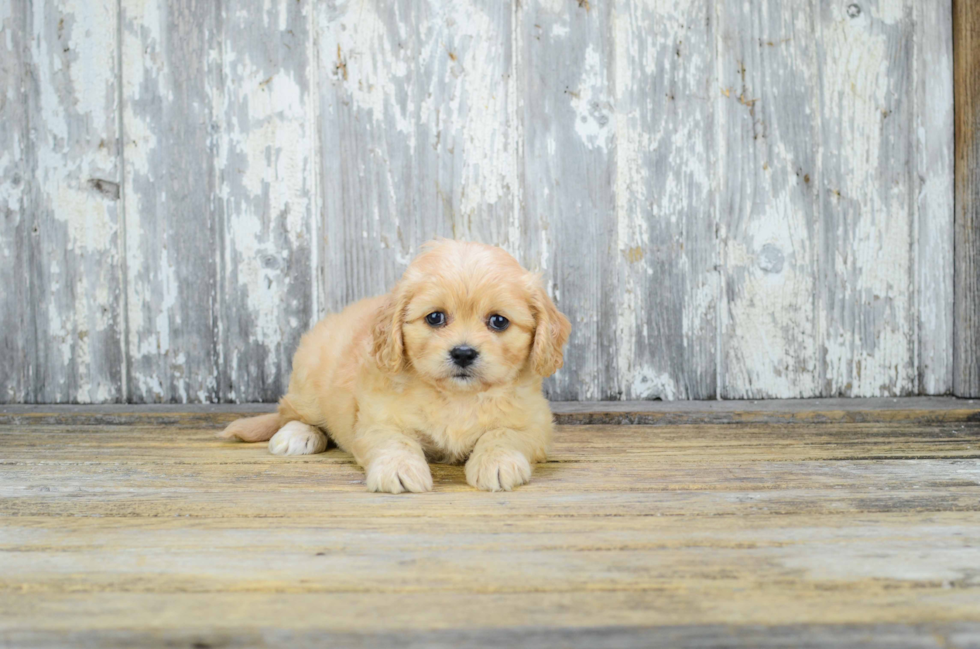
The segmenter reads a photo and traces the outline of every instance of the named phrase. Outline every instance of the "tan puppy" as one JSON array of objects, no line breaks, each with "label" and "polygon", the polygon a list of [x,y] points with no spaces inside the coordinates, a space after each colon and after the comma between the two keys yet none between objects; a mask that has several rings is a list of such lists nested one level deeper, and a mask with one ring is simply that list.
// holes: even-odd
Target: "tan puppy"
[{"label": "tan puppy", "polygon": [[467,483],[483,490],[509,490],[529,481],[533,464],[544,460],[550,444],[553,419],[540,382],[561,367],[570,324],[549,299],[538,277],[525,271],[514,258],[500,248],[475,243],[440,241],[426,244],[390,294],[354,303],[338,314],[328,315],[303,337],[294,358],[288,394],[279,401],[278,413],[235,421],[220,436],[250,441],[268,440],[271,453],[282,455],[314,454],[327,449],[327,434],[365,469],[368,490],[394,493],[431,491],[432,479],[427,462],[465,463]]}]

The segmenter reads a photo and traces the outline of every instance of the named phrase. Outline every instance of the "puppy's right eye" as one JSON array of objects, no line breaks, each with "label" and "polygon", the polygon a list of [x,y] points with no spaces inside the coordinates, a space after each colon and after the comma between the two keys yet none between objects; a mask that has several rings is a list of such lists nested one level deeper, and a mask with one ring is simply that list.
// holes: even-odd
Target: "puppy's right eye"
[{"label": "puppy's right eye", "polygon": [[429,314],[425,316],[426,323],[433,327],[440,327],[446,324],[446,313],[437,311]]}]

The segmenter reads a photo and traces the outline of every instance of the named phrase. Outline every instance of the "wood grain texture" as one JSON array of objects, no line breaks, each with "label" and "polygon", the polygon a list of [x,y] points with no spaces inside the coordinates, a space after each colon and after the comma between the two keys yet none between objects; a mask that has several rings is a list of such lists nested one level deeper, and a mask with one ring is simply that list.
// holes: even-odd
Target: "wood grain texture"
[{"label": "wood grain texture", "polygon": [[[817,186],[820,99],[815,16],[806,3],[770,1],[747,3],[734,0],[721,4],[718,70],[720,91],[711,90],[719,111],[719,177],[721,184],[719,203],[719,227],[723,248],[725,320],[723,326],[721,369],[722,397],[739,399],[772,396],[787,398],[821,395],[817,303],[817,260],[822,229]],[[828,55],[845,56],[846,49]]]},{"label": "wood grain texture", "polygon": [[602,363],[614,377],[602,391],[602,399],[704,399],[717,397],[719,302],[717,216],[712,184],[717,171],[715,153],[720,142],[715,127],[715,108],[712,102],[717,80],[712,54],[718,35],[712,2],[628,2],[616,10],[614,30],[616,112],[615,197],[612,242],[599,256],[604,280],[600,344],[607,351]]},{"label": "wood grain texture", "polygon": [[515,95],[512,79],[512,5],[504,1],[484,3],[377,3],[347,2],[318,4],[317,17],[321,116],[322,184],[324,197],[323,300],[326,312],[337,311],[354,300],[389,291],[423,242],[436,237],[464,238],[500,245],[520,256],[520,215],[515,206],[518,184],[516,160]]},{"label": "wood grain texture", "polygon": [[0,361],[6,369],[0,375],[0,400],[7,402],[36,402],[35,365],[37,347],[34,304],[36,287],[32,259],[33,241],[37,235],[33,206],[33,148],[31,144],[29,115],[35,100],[30,69],[30,32],[31,17],[28,2],[22,0],[0,4],[0,67],[0,281],[5,282],[0,297]]},{"label": "wood grain texture", "polygon": [[788,399],[757,401],[710,401],[664,402],[660,401],[592,402],[555,402],[550,405],[557,423],[568,425],[573,424],[611,425],[618,424],[671,425],[710,423],[745,423],[840,422],[861,423],[905,421],[911,423],[970,421],[980,420],[980,403],[972,400],[959,400],[946,397],[917,397],[900,399],[871,398],[867,399]]},{"label": "wood grain texture", "polygon": [[415,80],[417,3],[344,2],[319,3],[315,5],[320,109],[321,185],[323,189],[321,303],[325,312],[335,312],[357,299],[386,292],[397,280],[409,262],[420,237],[415,236],[415,217],[413,144],[415,140],[416,97],[412,86]]},{"label": "wood grain texture", "polygon": [[218,354],[216,338],[216,285],[219,253],[215,202],[217,198],[215,118],[212,97],[220,82],[220,43],[216,37],[218,25],[217,5],[209,0],[152,1],[126,0],[122,1],[123,65],[122,63],[126,176],[124,191],[126,226],[129,400],[133,402],[215,401],[218,396]]},{"label": "wood grain texture", "polygon": [[316,205],[316,141],[315,94],[311,86],[314,69],[312,1],[272,3],[257,11],[253,2],[222,2],[219,36],[213,37],[221,46],[221,85],[210,90],[219,143],[217,165],[219,234],[221,245],[219,277],[217,284],[217,339],[220,379],[217,398],[222,401],[275,401],[286,391],[293,353],[303,332],[315,322],[315,267],[319,228]]},{"label": "wood grain texture", "polygon": [[117,5],[116,0],[98,0],[82,3],[63,1],[30,4],[30,92],[33,96],[30,119],[33,198],[31,208],[37,235],[17,245],[31,245],[31,280],[36,286],[30,308],[34,308],[37,354],[34,364],[36,402],[108,402],[124,400],[122,335],[123,321],[120,185],[123,172],[120,158]]},{"label": "wood grain texture", "polygon": [[[686,425],[746,423],[886,423],[899,422],[924,424],[980,421],[980,401],[940,397],[914,397],[910,398],[826,399],[789,399],[753,401],[656,401],[554,402],[550,404],[556,423],[566,425]],[[125,405],[48,405],[41,407],[29,405],[0,405],[0,425],[143,425],[193,427],[212,426],[220,429],[238,417],[274,412],[274,404],[254,404],[210,405],[188,404],[143,405],[136,409]]]},{"label": "wood grain texture", "polygon": [[611,219],[615,211],[614,160],[616,130],[612,72],[613,56],[612,45],[611,4],[572,3],[538,1],[527,3],[522,16],[520,33],[523,101],[525,208],[530,218],[538,220],[535,247],[541,267],[548,273],[549,292],[573,325],[564,369],[549,381],[549,393],[560,399],[598,399],[614,388],[615,363],[609,356],[614,333],[608,326],[615,313],[615,297],[606,290],[615,279],[603,276],[609,258],[616,264]]},{"label": "wood grain texture", "polygon": [[918,368],[918,390],[920,394],[942,394],[951,392],[953,384],[953,358],[949,351],[953,349],[954,257],[948,252],[954,249],[954,185],[953,40],[952,1],[944,0],[933,2],[913,2],[915,31],[915,124],[917,156],[913,184],[915,195],[914,213],[918,223],[914,233],[916,237],[914,253],[918,351],[916,361]]},{"label": "wood grain texture", "polygon": [[533,483],[512,493],[485,494],[466,487],[460,467],[434,466],[435,492],[415,497],[368,494],[359,468],[339,450],[290,460],[269,455],[263,444],[230,444],[211,437],[221,424],[200,422],[188,426],[88,425],[67,420],[54,425],[0,424],[0,628],[0,645],[41,646],[87,642],[107,646],[189,643],[229,646],[269,643],[302,646],[323,639],[382,647],[402,639],[418,646],[511,644],[534,640],[537,646],[793,646],[974,646],[978,631],[976,564],[979,559],[980,429],[976,423],[754,424],[644,427],[560,426],[551,460],[537,467]]},{"label": "wood grain texture", "polygon": [[955,239],[955,310],[953,360],[953,392],[962,396],[980,396],[980,136],[980,13],[980,8],[974,3],[963,0],[953,0],[954,13],[953,17],[955,62],[954,67],[955,99],[955,192],[956,196]]},{"label": "wood grain texture", "polygon": [[362,633],[286,630],[248,632],[230,629],[217,633],[171,630],[151,632],[116,631],[40,632],[12,632],[0,637],[13,647],[37,649],[62,647],[67,644],[110,648],[127,648],[137,644],[150,647],[192,646],[213,643],[226,647],[266,647],[287,646],[299,648],[328,646],[345,647],[455,649],[466,647],[530,646],[539,649],[635,649],[687,647],[694,649],[716,649],[720,647],[771,648],[794,646],[808,649],[840,646],[891,649],[944,649],[948,647],[973,647],[980,643],[980,625],[973,623],[954,623],[939,625],[925,624],[865,625],[861,624],[748,626],[713,625],[697,626],[632,626],[612,625],[595,628],[556,628],[537,626],[518,629],[466,629]]},{"label": "wood grain texture", "polygon": [[415,123],[411,137],[415,161],[414,192],[415,233],[425,239],[440,236],[475,240],[501,246],[520,257],[522,249],[522,225],[518,197],[521,180],[518,175],[519,134],[517,108],[520,91],[514,77],[517,64],[514,48],[515,3],[497,0],[486,2],[443,1],[419,2],[414,24],[418,36],[410,87],[415,105]]},{"label": "wood grain texture", "polygon": [[818,311],[821,345],[822,396],[883,396],[915,393],[918,376],[914,360],[915,328],[912,261],[913,224],[910,170],[915,158],[911,133],[914,101],[912,3],[902,0],[874,0],[851,5],[819,3],[815,14],[817,33],[816,53],[820,63],[820,140],[822,153],[812,180],[819,188],[823,231],[821,239]]},{"label": "wood grain texture", "polygon": [[[0,190],[0,280],[14,288],[0,297],[0,363],[13,369],[0,377],[3,402],[194,402],[275,400],[286,384],[296,340],[314,320],[355,300],[390,290],[422,242],[441,235],[502,245],[543,278],[552,296],[574,323],[565,367],[545,385],[553,399],[655,399],[880,396],[947,393],[978,394],[979,375],[972,194],[973,145],[959,147],[957,263],[953,249],[951,1],[886,0],[846,3],[703,0],[382,2],[353,0],[283,2],[256,9],[250,3],[146,0],[29,3],[18,0],[3,6]],[[958,24],[960,87],[972,84],[971,23]],[[958,110],[960,139],[971,144],[975,109]],[[975,22],[972,5],[955,9]]]}]

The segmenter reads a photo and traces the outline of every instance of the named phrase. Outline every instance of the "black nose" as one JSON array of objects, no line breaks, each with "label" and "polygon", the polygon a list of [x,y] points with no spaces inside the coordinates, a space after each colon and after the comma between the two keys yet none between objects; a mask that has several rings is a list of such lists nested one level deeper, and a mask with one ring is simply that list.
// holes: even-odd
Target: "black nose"
[{"label": "black nose", "polygon": [[449,353],[455,364],[460,367],[466,367],[472,364],[479,355],[479,352],[475,349],[467,345],[463,345],[452,348]]}]

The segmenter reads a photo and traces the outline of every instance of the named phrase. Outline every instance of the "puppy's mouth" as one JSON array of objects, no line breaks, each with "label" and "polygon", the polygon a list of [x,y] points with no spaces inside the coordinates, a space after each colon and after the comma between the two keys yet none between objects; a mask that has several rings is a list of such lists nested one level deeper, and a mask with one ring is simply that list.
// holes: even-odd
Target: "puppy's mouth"
[{"label": "puppy's mouth", "polygon": [[466,386],[471,386],[480,381],[480,373],[476,371],[473,367],[452,367],[447,374],[447,378],[453,383],[461,387]]}]

